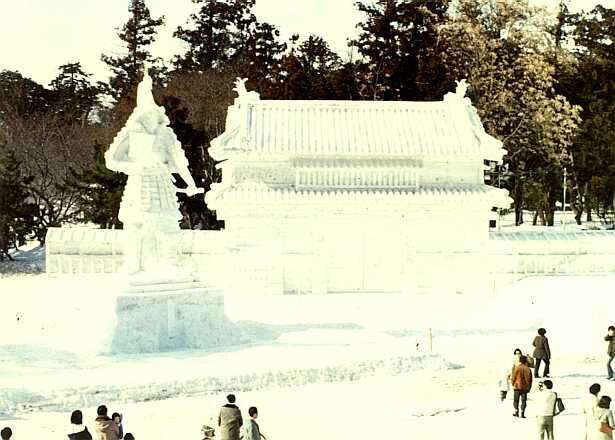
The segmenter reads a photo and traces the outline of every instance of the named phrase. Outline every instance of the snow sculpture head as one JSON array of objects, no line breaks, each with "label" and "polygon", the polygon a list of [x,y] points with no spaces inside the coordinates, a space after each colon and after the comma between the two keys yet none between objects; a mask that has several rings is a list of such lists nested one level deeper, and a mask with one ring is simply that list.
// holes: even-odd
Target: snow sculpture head
[{"label": "snow sculpture head", "polygon": [[152,91],[153,87],[153,83],[151,78],[146,70],[145,70],[143,78],[137,89],[137,108],[144,110],[147,108],[153,108],[157,109],[158,107],[154,101]]}]

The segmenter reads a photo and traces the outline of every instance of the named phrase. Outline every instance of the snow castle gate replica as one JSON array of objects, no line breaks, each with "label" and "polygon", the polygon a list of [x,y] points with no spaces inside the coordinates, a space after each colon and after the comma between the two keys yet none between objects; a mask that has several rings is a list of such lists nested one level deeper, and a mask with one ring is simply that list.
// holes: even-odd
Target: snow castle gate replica
[{"label": "snow castle gate replica", "polygon": [[475,109],[466,95],[466,80],[459,82],[455,93],[449,93],[439,102],[296,101],[260,100],[258,93],[245,91],[244,81],[237,81],[238,97],[228,111],[225,132],[213,141],[210,153],[222,171],[222,183],[214,184],[206,196],[206,202],[225,223],[225,240],[229,250],[228,275],[233,281],[226,289],[247,293],[258,291],[263,293],[404,292],[439,290],[458,292],[485,291],[489,278],[489,269],[486,263],[489,237],[488,223],[491,207],[510,207],[507,192],[484,184],[484,160],[501,162],[504,154],[502,143],[485,132]]},{"label": "snow castle gate replica", "polygon": [[[471,101],[465,97],[465,80],[438,102],[277,101],[261,100],[256,92],[247,92],[241,79],[236,85],[238,96],[228,112],[225,132],[211,143],[210,154],[220,162],[223,178],[206,195],[207,203],[227,225],[224,231],[180,231],[173,187],[163,184],[168,215],[147,233],[146,252],[135,259],[134,237],[131,231],[75,228],[49,228],[46,240],[46,269],[48,273],[115,273],[127,267],[127,259],[136,264],[147,264],[149,250],[157,248],[157,234],[173,235],[174,247],[163,252],[172,253],[196,281],[221,288],[226,293],[257,294],[318,294],[338,292],[476,292],[531,275],[615,273],[615,235],[609,231],[532,232],[528,231],[488,232],[491,207],[508,207],[511,201],[505,191],[483,184],[484,160],[501,162],[504,152],[501,142],[486,134]],[[159,128],[169,146],[177,142],[166,122]],[[143,133],[128,134],[137,149],[149,142]],[[136,113],[156,105],[146,92],[142,100],[146,105]],[[146,183],[158,185],[160,177],[146,176]]]}]

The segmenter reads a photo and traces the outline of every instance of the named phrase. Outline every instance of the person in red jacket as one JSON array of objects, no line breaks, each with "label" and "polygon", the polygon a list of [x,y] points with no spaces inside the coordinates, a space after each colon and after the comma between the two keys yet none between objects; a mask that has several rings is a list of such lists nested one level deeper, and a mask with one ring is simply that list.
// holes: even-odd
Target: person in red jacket
[{"label": "person in red jacket", "polygon": [[520,364],[514,369],[511,380],[514,391],[513,404],[515,411],[512,416],[519,417],[519,402],[521,409],[521,417],[525,419],[525,411],[527,404],[527,394],[530,390],[532,385],[532,371],[527,365],[527,356],[521,356],[519,360]]}]

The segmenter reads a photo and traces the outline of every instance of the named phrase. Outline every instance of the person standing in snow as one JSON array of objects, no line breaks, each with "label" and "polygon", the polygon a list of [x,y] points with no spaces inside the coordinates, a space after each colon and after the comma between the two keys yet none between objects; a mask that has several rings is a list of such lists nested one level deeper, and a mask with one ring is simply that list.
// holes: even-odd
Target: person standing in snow
[{"label": "person standing in snow", "polygon": [[590,431],[590,440],[610,440],[613,438],[612,431],[615,426],[615,422],[610,407],[611,398],[608,396],[602,396],[599,401],[592,421],[592,427]]},{"label": "person standing in snow", "polygon": [[68,434],[69,440],[92,440],[92,437],[86,426],[82,429],[83,417],[81,410],[76,410],[71,413],[71,417],[70,419],[73,426],[73,433]]},{"label": "person standing in snow", "polygon": [[261,438],[266,440],[265,436],[260,433],[260,429],[258,424],[256,420],[258,416],[258,411],[256,407],[250,407],[248,411],[250,418],[249,422],[243,426],[243,432],[241,438],[243,440],[261,440]]},{"label": "person standing in snow", "polygon": [[499,378],[498,382],[498,386],[500,393],[500,400],[503,401],[506,399],[508,391],[509,391],[510,387],[509,383],[510,381],[511,374],[507,369],[505,373]]},{"label": "person standing in snow", "polygon": [[122,419],[122,415],[116,412],[114,412],[111,417],[116,425],[118,426],[118,430],[119,432],[118,437],[119,439],[123,439],[123,430]]},{"label": "person standing in snow", "polygon": [[0,432],[0,436],[2,440],[9,440],[12,436],[12,431],[10,427],[4,427]]},{"label": "person standing in snow", "polygon": [[600,384],[594,382],[589,388],[589,396],[584,397],[583,406],[583,410],[585,421],[585,440],[588,440],[592,438],[592,433],[589,431],[593,431],[594,425],[593,421],[595,416],[596,409],[599,401],[598,394],[600,392],[601,388]]},{"label": "person standing in snow", "polygon": [[119,430],[117,425],[112,419],[107,416],[108,411],[106,405],[102,405],[97,408],[97,416],[95,420],[95,431],[97,440],[119,440]]},{"label": "person standing in snow", "polygon": [[552,390],[553,384],[550,380],[546,380],[543,382],[538,384],[539,391],[536,396],[537,416],[538,432],[540,440],[544,440],[545,436],[547,440],[554,440],[554,423],[553,423],[555,412],[556,394]]},{"label": "person standing in snow", "polygon": [[236,397],[232,394],[228,394],[227,399],[228,403],[221,407],[218,419],[218,425],[220,428],[220,440],[239,440],[240,429],[243,423],[241,412],[235,404]]},{"label": "person standing in snow", "polygon": [[538,328],[538,335],[534,338],[533,345],[535,348],[532,356],[536,359],[534,370],[534,376],[539,379],[539,368],[542,360],[545,365],[544,370],[544,377],[547,378],[549,377],[549,371],[551,354],[549,346],[548,340],[545,335],[547,330],[543,328]]},{"label": "person standing in snow", "polygon": [[607,366],[608,380],[615,380],[614,375],[613,369],[611,364],[615,356],[615,326],[609,326],[607,334],[604,339],[609,342],[607,350],[608,359]]},{"label": "person standing in snow", "polygon": [[522,355],[520,358],[520,364],[514,369],[511,380],[514,392],[513,404],[515,411],[513,414],[514,417],[519,417],[519,403],[521,403],[521,417],[525,419],[525,411],[527,404],[527,395],[531,388],[532,382],[532,371],[527,365],[527,357]]}]

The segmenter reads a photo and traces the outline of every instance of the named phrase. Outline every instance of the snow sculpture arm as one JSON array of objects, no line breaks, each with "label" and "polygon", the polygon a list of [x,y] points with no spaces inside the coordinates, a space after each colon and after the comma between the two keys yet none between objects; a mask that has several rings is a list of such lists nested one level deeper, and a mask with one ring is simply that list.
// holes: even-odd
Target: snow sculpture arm
[{"label": "snow sculpture arm", "polygon": [[105,162],[108,169],[118,172],[121,172],[127,175],[138,174],[142,167],[140,163],[130,158],[129,149],[130,151],[130,133],[119,133],[117,138],[105,153]]},{"label": "snow sculpture arm", "polygon": [[204,188],[198,188],[189,170],[188,166],[189,164],[181,145],[177,140],[174,140],[169,152],[169,162],[168,164],[172,172],[179,174],[183,180],[187,183],[188,187],[180,192],[185,192],[189,197],[204,192]]}]

